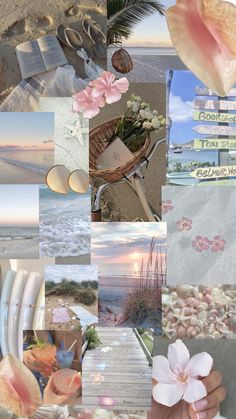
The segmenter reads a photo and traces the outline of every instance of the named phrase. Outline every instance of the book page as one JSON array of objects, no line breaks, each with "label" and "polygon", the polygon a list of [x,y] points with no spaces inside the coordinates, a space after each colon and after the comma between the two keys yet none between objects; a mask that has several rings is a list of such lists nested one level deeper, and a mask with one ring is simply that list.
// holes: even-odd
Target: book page
[{"label": "book page", "polygon": [[35,39],[35,41],[29,41],[19,45],[16,48],[16,52],[19,64],[22,77],[24,79],[46,71],[46,68],[41,55],[38,43]]},{"label": "book page", "polygon": [[56,36],[54,35],[47,35],[38,39],[38,43],[43,61],[47,70],[50,70],[68,63],[67,59],[64,53]]}]

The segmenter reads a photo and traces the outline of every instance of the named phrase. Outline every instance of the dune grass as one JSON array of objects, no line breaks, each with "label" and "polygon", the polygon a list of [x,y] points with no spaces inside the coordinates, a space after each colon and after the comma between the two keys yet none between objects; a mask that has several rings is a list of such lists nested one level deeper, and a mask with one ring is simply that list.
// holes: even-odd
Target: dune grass
[{"label": "dune grass", "polygon": [[131,321],[138,326],[143,324],[148,323],[150,327],[155,326],[161,315],[161,287],[165,281],[165,256],[162,252],[161,246],[157,243],[155,238],[153,237],[150,244],[149,255],[146,265],[142,259],[142,261],[136,287],[131,291],[124,305],[124,316],[125,322]]},{"label": "dune grass", "polygon": [[97,281],[81,281],[79,284],[75,281],[69,281],[68,279],[64,278],[60,284],[56,284],[52,281],[46,281],[45,286],[45,291],[46,297],[53,295],[64,297],[69,296],[73,296],[75,301],[75,302],[82,303],[88,306],[92,305],[96,301],[97,297],[95,291],[98,287]]}]

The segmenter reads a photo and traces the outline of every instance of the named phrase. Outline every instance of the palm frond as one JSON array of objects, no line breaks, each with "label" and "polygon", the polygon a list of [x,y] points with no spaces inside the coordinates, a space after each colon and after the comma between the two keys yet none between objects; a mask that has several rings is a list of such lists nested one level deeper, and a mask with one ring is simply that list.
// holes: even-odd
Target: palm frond
[{"label": "palm frond", "polygon": [[155,0],[108,0],[107,4],[108,22],[107,26],[108,32],[107,31],[108,45],[121,42],[122,38],[126,39],[131,35],[133,30],[135,26],[139,23],[146,17],[158,12],[163,15],[165,10],[163,6],[159,1]]}]

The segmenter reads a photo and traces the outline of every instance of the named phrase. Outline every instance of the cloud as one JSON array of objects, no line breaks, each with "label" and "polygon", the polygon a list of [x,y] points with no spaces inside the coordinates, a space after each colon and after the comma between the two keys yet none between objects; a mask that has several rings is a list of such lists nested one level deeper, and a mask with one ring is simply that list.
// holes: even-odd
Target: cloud
[{"label": "cloud", "polygon": [[169,107],[169,114],[172,121],[173,122],[184,122],[190,120],[192,120],[193,116],[193,102],[189,101],[183,101],[181,97],[180,96],[176,96],[171,93],[170,92]]}]

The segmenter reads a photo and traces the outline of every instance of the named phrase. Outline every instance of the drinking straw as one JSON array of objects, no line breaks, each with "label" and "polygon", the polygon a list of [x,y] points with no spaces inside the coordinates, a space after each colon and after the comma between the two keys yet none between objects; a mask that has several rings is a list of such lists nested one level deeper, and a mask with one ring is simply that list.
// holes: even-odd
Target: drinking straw
[{"label": "drinking straw", "polygon": [[38,341],[38,337],[36,331],[34,329],[33,334],[34,332],[34,336],[36,340],[37,341]]},{"label": "drinking straw", "polygon": [[70,388],[71,387],[74,380],[76,376],[76,375],[80,375],[80,373],[78,372],[74,374],[70,382],[69,387]]},{"label": "drinking straw", "polygon": [[67,349],[68,352],[71,351],[71,350],[77,341],[77,338],[72,344],[68,350]]}]

